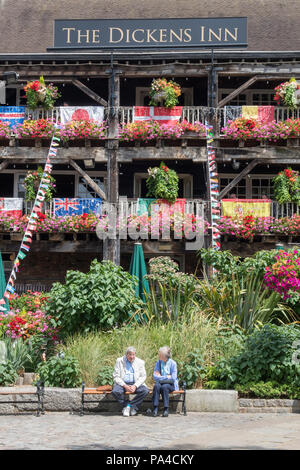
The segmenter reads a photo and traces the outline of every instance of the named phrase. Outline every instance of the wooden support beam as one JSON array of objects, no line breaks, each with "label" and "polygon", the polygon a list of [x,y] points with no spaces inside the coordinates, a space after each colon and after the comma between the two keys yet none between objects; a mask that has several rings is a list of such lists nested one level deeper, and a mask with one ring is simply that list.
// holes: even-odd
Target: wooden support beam
[{"label": "wooden support beam", "polygon": [[9,162],[6,160],[4,160],[0,165],[0,172],[3,170],[8,166]]},{"label": "wooden support beam", "polygon": [[242,92],[258,80],[257,76],[253,76],[255,77],[252,77],[244,83],[239,87],[232,92],[218,103],[217,107],[223,107]]},{"label": "wooden support beam", "polygon": [[98,103],[106,107],[108,105],[107,101],[102,98],[97,94],[80,81],[78,79],[74,79],[73,81],[72,79],[72,83],[84,93],[92,99]]},{"label": "wooden support beam", "polygon": [[259,159],[255,159],[250,162],[247,166],[247,167],[242,170],[219,194],[219,200],[221,200],[235,185],[253,169],[260,161]]},{"label": "wooden support beam", "polygon": [[106,196],[104,192],[102,190],[90,177],[74,160],[70,159],[69,158],[69,162],[72,167],[81,175],[92,189],[104,200],[106,200]]}]

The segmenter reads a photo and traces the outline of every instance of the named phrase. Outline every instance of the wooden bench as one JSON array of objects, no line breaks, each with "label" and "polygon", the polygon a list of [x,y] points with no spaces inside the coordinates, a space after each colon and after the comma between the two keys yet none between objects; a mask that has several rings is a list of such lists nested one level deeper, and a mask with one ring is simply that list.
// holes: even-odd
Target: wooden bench
[{"label": "wooden bench", "polygon": [[[89,397],[93,397],[97,395],[108,397],[112,394],[112,390],[107,391],[101,390],[96,389],[98,388],[85,388],[85,384],[83,381],[82,385],[81,404],[80,416],[83,416],[85,411],[85,404],[90,403],[95,403],[99,404],[101,400],[97,399],[92,400],[86,399]],[[170,393],[170,397],[172,397],[171,402],[182,403],[182,412],[185,416],[187,415],[186,406],[186,385],[184,382],[182,385],[182,389]],[[117,403],[116,399],[107,399],[105,403]],[[145,399],[143,403],[150,403],[153,401]],[[125,392],[125,395],[131,395],[131,392]],[[151,389],[148,396],[152,395],[153,391]]]},{"label": "wooden bench", "polygon": [[[18,404],[37,404],[37,411],[36,411],[38,418],[41,414],[45,414],[44,407],[44,383],[37,382],[36,391],[26,391],[21,389],[17,390],[0,391],[0,396],[9,396],[11,395],[16,396],[14,400],[6,401],[0,401],[0,405],[5,404],[17,405]],[[27,396],[32,395],[37,395],[37,401],[27,400],[17,400],[17,395],[23,395]]]}]

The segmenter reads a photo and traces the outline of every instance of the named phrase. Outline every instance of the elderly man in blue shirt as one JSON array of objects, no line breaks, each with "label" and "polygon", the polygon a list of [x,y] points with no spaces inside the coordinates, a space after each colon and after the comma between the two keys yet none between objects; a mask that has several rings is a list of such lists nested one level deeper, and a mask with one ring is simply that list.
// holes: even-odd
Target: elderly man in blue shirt
[{"label": "elderly man in blue shirt", "polygon": [[[122,406],[123,410],[122,409],[123,416],[127,417],[136,415],[144,399],[148,395],[149,390],[145,385],[146,377],[146,373],[144,361],[136,357],[136,350],[133,346],[128,347],[124,356],[117,359],[113,375],[114,381],[114,385],[112,393],[116,399]],[[124,393],[128,392],[131,394],[135,394],[134,398],[130,401],[129,396]]]}]

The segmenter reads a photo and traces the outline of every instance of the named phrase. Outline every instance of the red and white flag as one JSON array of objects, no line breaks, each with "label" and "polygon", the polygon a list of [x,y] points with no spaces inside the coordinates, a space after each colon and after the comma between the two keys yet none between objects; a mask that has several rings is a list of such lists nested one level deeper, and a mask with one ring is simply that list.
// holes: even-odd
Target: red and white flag
[{"label": "red and white flag", "polygon": [[163,124],[171,124],[178,121],[181,117],[183,106],[178,106],[171,108],[160,107],[148,106],[134,106],[133,122],[140,122],[144,121],[153,120],[158,121]]},{"label": "red and white flag", "polygon": [[18,217],[22,217],[23,202],[23,198],[0,198],[0,214],[12,215]]},{"label": "red and white flag", "polygon": [[100,122],[104,120],[104,106],[84,106],[80,107],[72,106],[66,106],[64,107],[60,107],[60,117],[61,125],[71,121],[91,121],[89,120]]}]

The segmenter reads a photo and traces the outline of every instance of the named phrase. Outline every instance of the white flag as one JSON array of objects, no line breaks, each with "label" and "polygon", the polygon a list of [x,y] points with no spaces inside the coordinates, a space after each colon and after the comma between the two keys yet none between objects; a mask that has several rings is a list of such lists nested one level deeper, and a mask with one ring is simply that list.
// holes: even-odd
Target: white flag
[{"label": "white flag", "polygon": [[64,107],[60,107],[60,120],[62,124],[72,121],[87,121],[91,120],[99,122],[102,122],[104,118],[104,106],[84,106],[82,107],[74,106],[75,107],[67,106]]}]

